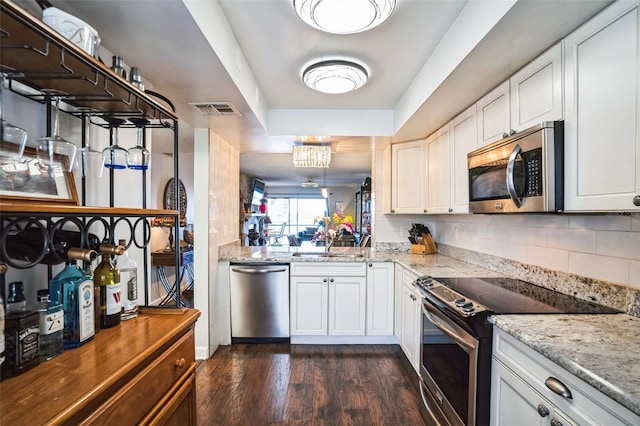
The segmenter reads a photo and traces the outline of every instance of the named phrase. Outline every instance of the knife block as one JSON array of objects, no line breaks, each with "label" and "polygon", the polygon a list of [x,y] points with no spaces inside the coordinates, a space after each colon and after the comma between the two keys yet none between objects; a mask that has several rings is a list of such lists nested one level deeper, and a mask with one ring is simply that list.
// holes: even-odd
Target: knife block
[{"label": "knife block", "polygon": [[437,248],[435,242],[430,234],[424,234],[423,237],[424,244],[411,244],[411,254],[421,254],[425,255],[430,254],[437,254]]}]

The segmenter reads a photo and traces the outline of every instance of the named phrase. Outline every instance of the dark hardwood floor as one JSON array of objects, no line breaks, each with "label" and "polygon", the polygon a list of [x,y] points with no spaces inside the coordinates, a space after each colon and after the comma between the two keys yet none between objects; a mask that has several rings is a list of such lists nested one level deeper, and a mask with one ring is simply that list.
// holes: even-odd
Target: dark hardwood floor
[{"label": "dark hardwood floor", "polygon": [[400,359],[400,348],[395,345],[300,345],[278,344],[238,344],[220,347],[210,359],[199,363],[196,374],[198,425],[271,425],[276,424],[299,425],[424,425],[418,409],[418,394]]}]

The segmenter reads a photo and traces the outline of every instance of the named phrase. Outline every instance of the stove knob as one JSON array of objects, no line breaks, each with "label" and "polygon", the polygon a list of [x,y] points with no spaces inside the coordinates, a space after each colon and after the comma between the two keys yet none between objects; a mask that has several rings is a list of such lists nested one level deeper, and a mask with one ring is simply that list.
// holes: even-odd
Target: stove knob
[{"label": "stove knob", "polygon": [[475,310],[472,304],[467,305],[469,306],[466,305],[462,307],[462,310],[466,313],[471,313]]},{"label": "stove knob", "polygon": [[463,307],[466,303],[467,305],[466,299],[462,298],[458,298],[460,299],[455,299],[454,302],[457,307]]},{"label": "stove knob", "polygon": [[418,284],[422,286],[427,288],[432,286],[433,284],[432,279],[429,277],[422,276],[424,277],[419,277],[417,280]]}]

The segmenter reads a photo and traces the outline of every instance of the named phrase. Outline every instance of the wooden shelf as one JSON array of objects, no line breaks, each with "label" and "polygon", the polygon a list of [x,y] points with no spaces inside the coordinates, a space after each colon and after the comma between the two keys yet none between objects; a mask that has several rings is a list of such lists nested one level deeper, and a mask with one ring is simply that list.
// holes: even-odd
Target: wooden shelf
[{"label": "wooden shelf", "polygon": [[151,209],[127,208],[94,207],[80,206],[73,206],[54,204],[26,203],[12,203],[0,202],[0,214],[4,216],[15,215],[25,216],[44,214],[54,216],[58,215],[62,216],[66,216],[70,215],[80,217],[117,216],[115,217],[132,216],[150,217],[161,216],[174,216],[179,214],[177,210]]}]

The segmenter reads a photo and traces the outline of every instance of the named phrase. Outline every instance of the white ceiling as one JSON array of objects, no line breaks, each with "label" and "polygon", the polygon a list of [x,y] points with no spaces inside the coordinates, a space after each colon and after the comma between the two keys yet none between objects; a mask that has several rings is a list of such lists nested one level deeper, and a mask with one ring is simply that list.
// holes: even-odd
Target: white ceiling
[{"label": "white ceiling", "polygon": [[[180,151],[191,152],[193,128],[209,127],[241,152],[241,172],[264,179],[268,186],[296,185],[309,177],[320,178],[329,186],[360,184],[370,173],[372,148],[392,142],[424,138],[554,43],[609,4],[611,0],[397,0],[396,9],[388,21],[368,32],[350,35],[330,35],[308,27],[295,14],[291,0],[112,0],[94,1],[50,0],[52,4],[86,21],[99,32],[104,48],[122,57],[128,66],[137,66],[156,91],[173,100],[180,118]],[[301,71],[313,61],[335,57],[355,59],[369,69],[370,81],[366,86],[350,94],[328,95],[310,90],[301,82]],[[291,163],[291,148],[295,135],[328,135],[333,137],[333,161],[330,169],[295,169]],[[190,102],[231,102],[241,113],[240,117],[204,117]],[[170,138],[154,135],[154,150],[168,151]],[[36,13],[40,11],[33,0],[18,0],[19,4]],[[110,66],[111,57],[101,57]]]}]

